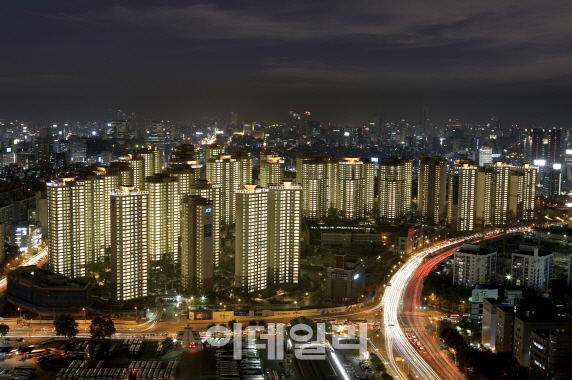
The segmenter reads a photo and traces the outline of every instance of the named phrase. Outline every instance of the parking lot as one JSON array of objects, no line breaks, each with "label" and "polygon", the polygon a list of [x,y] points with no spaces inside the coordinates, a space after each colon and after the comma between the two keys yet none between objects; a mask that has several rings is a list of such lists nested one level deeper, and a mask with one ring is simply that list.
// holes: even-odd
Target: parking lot
[{"label": "parking lot", "polygon": [[[157,345],[160,340],[148,340],[143,342],[140,356],[136,358],[129,357],[128,350],[118,351],[111,357],[96,356],[92,355],[88,358],[86,368],[95,368],[100,361],[104,361],[103,368],[128,368],[133,360],[143,361],[158,360],[162,361],[165,367],[169,361],[179,360],[176,380],[190,380],[210,375],[216,375],[216,363],[214,349],[204,349],[200,347],[189,349],[176,348],[157,356]],[[35,367],[38,380],[48,379],[53,380],[61,368],[67,368],[74,359],[66,355],[61,356],[56,355],[53,360],[43,363],[37,363],[40,356],[32,355],[24,360],[24,355],[15,355],[0,361],[0,370],[7,370],[7,373],[0,374],[0,379],[5,379],[13,373],[15,367],[26,366]],[[23,346],[35,345],[47,339],[34,339],[23,342],[10,342],[0,345],[0,347],[10,347],[19,348]],[[36,347],[33,349],[48,349],[59,350],[67,340],[60,339],[47,343],[41,347]],[[100,340],[104,349],[111,344],[123,345],[123,340],[114,339],[110,340]],[[80,339],[76,342],[86,341],[88,339]]]}]

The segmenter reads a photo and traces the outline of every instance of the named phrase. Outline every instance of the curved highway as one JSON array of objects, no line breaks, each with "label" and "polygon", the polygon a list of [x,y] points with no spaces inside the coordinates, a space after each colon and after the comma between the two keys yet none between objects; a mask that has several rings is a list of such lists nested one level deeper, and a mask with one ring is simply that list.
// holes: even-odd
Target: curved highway
[{"label": "curved highway", "polygon": [[[388,368],[394,376],[402,378],[402,371],[394,358],[401,357],[410,369],[414,371],[422,379],[440,379],[444,376],[440,373],[447,372],[444,378],[461,379],[458,373],[448,373],[447,369],[440,367],[448,362],[432,358],[433,364],[440,369],[438,373],[428,361],[428,354],[421,354],[409,341],[402,326],[401,316],[404,309],[404,296],[410,283],[427,256],[441,250],[478,239],[488,239],[499,236],[505,231],[496,230],[485,234],[474,234],[464,238],[451,239],[436,246],[424,249],[411,258],[395,273],[386,289],[381,302],[384,310],[383,315],[383,320],[385,327],[385,342],[388,359]],[[507,233],[524,232],[530,228],[512,229]],[[449,250],[439,256],[451,255],[455,250]],[[416,304],[412,293],[413,305]]]}]

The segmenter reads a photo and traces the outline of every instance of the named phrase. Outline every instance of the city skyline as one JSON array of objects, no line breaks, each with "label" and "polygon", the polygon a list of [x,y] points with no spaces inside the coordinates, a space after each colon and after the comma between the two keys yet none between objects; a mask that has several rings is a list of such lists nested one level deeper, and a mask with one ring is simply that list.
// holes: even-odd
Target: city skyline
[{"label": "city skyline", "polygon": [[190,5],[176,1],[160,2],[75,2],[60,0],[47,4],[36,2],[0,5],[3,34],[7,36],[4,53],[0,117],[10,119],[54,120],[69,119],[105,119],[108,109],[121,109],[150,118],[190,119],[214,114],[224,120],[233,111],[243,120],[285,120],[288,110],[311,110],[318,121],[344,125],[362,125],[376,113],[385,113],[388,120],[406,119],[417,123],[421,107],[429,106],[429,119],[439,124],[450,118],[460,118],[471,123],[484,122],[494,114],[506,123],[549,127],[568,125],[571,116],[568,107],[571,56],[567,21],[572,5],[505,2],[481,2],[474,4],[410,2],[406,4],[334,3],[329,7],[292,2],[277,9],[271,4],[255,1],[231,5],[225,2],[208,2]]}]

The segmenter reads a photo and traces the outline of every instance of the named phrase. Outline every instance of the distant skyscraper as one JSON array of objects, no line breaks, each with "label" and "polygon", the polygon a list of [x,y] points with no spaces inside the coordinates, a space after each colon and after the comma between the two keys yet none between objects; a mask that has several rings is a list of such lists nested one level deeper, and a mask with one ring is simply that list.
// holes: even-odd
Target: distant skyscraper
[{"label": "distant skyscraper", "polygon": [[396,222],[410,212],[412,199],[411,195],[412,187],[412,161],[404,158],[389,158],[379,164],[379,197],[380,217],[384,220]]},{"label": "distant skyscraper", "polygon": [[70,149],[69,156],[69,163],[82,163],[86,161],[86,139],[75,135],[71,135],[73,136],[69,136],[69,145]]},{"label": "distant skyscraper", "polygon": [[242,190],[236,190],[236,228],[235,251],[235,286],[248,293],[266,289],[268,284],[268,252],[269,248],[268,235],[268,189],[258,188],[254,185],[244,184]]},{"label": "distant skyscraper", "polygon": [[155,146],[162,149],[165,143],[165,124],[161,121],[153,121],[150,127],[147,131],[146,138],[146,144],[149,145]]},{"label": "distant skyscraper", "polygon": [[438,225],[445,220],[446,209],[447,161],[439,157],[435,157],[431,158],[424,155],[419,161],[418,190],[417,200],[418,202],[418,212],[421,216],[422,222],[426,224]]},{"label": "distant skyscraper", "polygon": [[111,269],[113,292],[113,299],[120,301],[142,298],[148,296],[148,230],[147,205],[148,193],[136,188],[122,186],[110,195],[111,201],[111,212],[110,217],[112,229],[111,238]]},{"label": "distant skyscraper", "polygon": [[449,174],[448,218],[448,222],[454,231],[472,231],[474,227],[475,217],[475,204],[477,177],[477,166],[474,162],[466,160],[459,160],[449,168]]},{"label": "distant skyscraper", "polygon": [[181,259],[182,281],[183,288],[188,291],[195,290],[199,290],[203,292],[208,292],[212,290],[213,284],[213,241],[220,237],[213,235],[213,224],[214,206],[212,202],[197,195],[183,197],[181,205]]},{"label": "distant skyscraper", "polygon": [[86,213],[85,192],[84,183],[76,181],[75,178],[63,178],[47,183],[48,232],[49,252],[49,266],[52,271],[72,278],[85,276],[86,254],[85,217]]},{"label": "distant skyscraper", "polygon": [[148,244],[149,261],[153,269],[159,270],[167,262],[176,262],[179,258],[180,212],[180,202],[178,186],[178,178],[169,176],[168,174],[156,174],[146,179],[146,187],[148,191],[148,220],[149,224],[148,229],[149,233]]},{"label": "distant skyscraper", "polygon": [[545,129],[535,128],[533,129],[525,129],[524,148],[524,157],[525,163],[535,164],[535,160],[545,160],[548,165],[555,163],[560,161],[561,151],[561,130],[557,129]]},{"label": "distant skyscraper", "polygon": [[486,164],[493,164],[492,149],[487,147],[482,147],[479,151],[479,156],[478,158],[479,166],[483,166]]},{"label": "distant skyscraper", "polygon": [[281,183],[284,177],[284,159],[281,157],[275,157],[265,156],[265,158],[260,160],[260,187],[267,187],[271,184],[277,184]]},{"label": "distant skyscraper", "polygon": [[221,211],[221,206],[222,202],[221,195],[221,190],[222,186],[218,184],[213,184],[205,180],[199,180],[201,179],[195,181],[194,185],[189,190],[189,195],[199,196],[206,199],[213,204],[212,226],[213,242],[212,254],[214,266],[219,265],[220,257],[220,225],[222,212]]},{"label": "distant skyscraper", "polygon": [[253,131],[253,123],[248,121],[243,121],[243,135],[252,135]]},{"label": "distant skyscraper", "polygon": [[269,237],[268,244],[269,255],[268,256],[268,274],[270,283],[298,283],[299,270],[300,238],[301,196],[301,186],[293,184],[287,181],[279,185],[278,184],[270,185],[269,192],[268,219],[268,233]]}]

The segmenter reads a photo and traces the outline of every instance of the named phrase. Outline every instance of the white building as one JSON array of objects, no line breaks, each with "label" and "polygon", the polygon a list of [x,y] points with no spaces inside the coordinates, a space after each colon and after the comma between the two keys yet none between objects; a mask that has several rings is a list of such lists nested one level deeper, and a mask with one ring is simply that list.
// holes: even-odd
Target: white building
[{"label": "white building", "polygon": [[284,176],[284,158],[275,156],[263,155],[261,153],[260,164],[260,186],[265,188],[272,184],[279,184],[283,182]]},{"label": "white building", "polygon": [[85,190],[84,183],[78,181],[74,178],[61,178],[47,183],[48,232],[49,250],[49,266],[52,271],[72,278],[85,276],[86,254],[86,226],[85,219],[86,213]]},{"label": "white building", "polygon": [[380,216],[382,220],[397,221],[411,211],[412,172],[412,164],[411,160],[403,158],[389,158],[379,163],[379,200]]},{"label": "white building", "polygon": [[180,202],[177,177],[172,177],[167,174],[156,174],[151,177],[146,178],[146,188],[148,192],[149,248],[149,261],[155,269],[159,269],[168,262],[176,262],[179,258],[180,215]]},{"label": "white building", "polygon": [[268,234],[268,189],[260,188],[252,184],[244,184],[242,190],[236,190],[236,228],[235,251],[235,286],[246,292],[251,292],[266,289],[268,282],[268,253],[269,249]]},{"label": "white building", "polygon": [[512,254],[511,277],[516,285],[539,291],[548,289],[552,286],[553,276],[554,253],[546,250],[541,250],[534,246],[520,245],[519,250]]},{"label": "white building", "polygon": [[463,286],[472,287],[476,285],[484,285],[489,284],[495,280],[496,268],[497,252],[490,249],[484,248],[477,244],[472,244],[464,243],[462,248],[454,253],[453,268],[453,282]]},{"label": "white building", "polygon": [[205,180],[197,179],[194,184],[189,190],[188,195],[196,195],[206,199],[213,203],[213,219],[212,224],[213,246],[213,262],[215,267],[219,264],[220,256],[220,234],[221,212],[220,208],[222,207],[221,192],[221,185],[211,183]]},{"label": "white building", "polygon": [[477,175],[477,166],[474,162],[466,160],[458,160],[455,164],[449,168],[448,211],[448,222],[454,231],[473,231],[475,220],[475,206]]},{"label": "white building", "polygon": [[487,147],[482,147],[484,148],[479,149],[479,160],[478,162],[479,166],[483,166],[486,164],[492,164],[493,162],[492,149]]},{"label": "white building", "polygon": [[269,280],[272,283],[298,283],[299,272],[300,238],[301,196],[301,186],[292,184],[292,182],[283,182],[282,184],[269,185],[268,226],[269,241],[268,270]]},{"label": "white building", "polygon": [[111,223],[111,265],[112,283],[114,290],[113,295],[114,299],[120,301],[140,298],[148,296],[148,215],[147,211],[148,193],[137,188],[121,186],[118,190],[111,194],[111,213],[110,217]]}]

